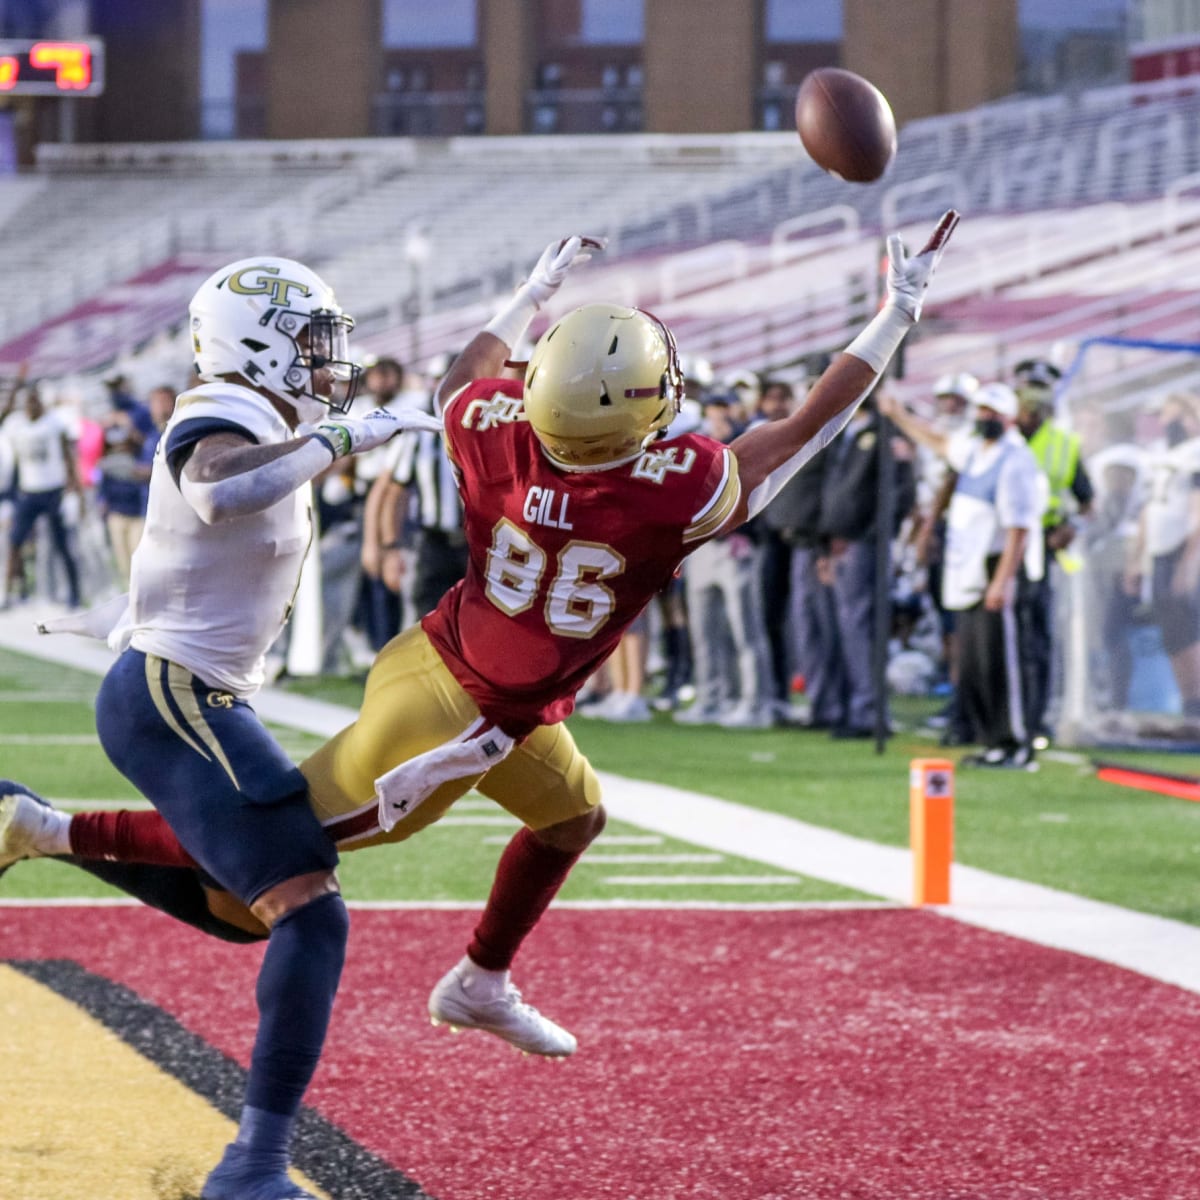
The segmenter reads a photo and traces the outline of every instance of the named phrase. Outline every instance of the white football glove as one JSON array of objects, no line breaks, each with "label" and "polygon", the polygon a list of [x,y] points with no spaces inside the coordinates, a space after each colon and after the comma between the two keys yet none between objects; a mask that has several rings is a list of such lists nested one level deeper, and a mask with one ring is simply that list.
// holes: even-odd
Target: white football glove
[{"label": "white football glove", "polygon": [[543,252],[525,284],[523,289],[539,308],[557,292],[571,268],[590,260],[592,250],[603,250],[607,243],[605,238],[574,235],[567,238],[554,241]]},{"label": "white football glove", "polygon": [[327,419],[306,430],[322,440],[330,447],[335,460],[348,455],[365,452],[383,445],[397,434],[407,430],[428,430],[440,433],[443,427],[440,418],[418,410],[406,410],[396,413],[381,408],[370,412],[361,418],[343,417]]},{"label": "white football glove", "polygon": [[919,319],[925,293],[950,236],[959,221],[959,214],[952,209],[944,214],[926,244],[918,254],[909,259],[899,235],[893,234],[887,240],[888,265],[886,285],[888,302],[896,307],[914,322]]}]

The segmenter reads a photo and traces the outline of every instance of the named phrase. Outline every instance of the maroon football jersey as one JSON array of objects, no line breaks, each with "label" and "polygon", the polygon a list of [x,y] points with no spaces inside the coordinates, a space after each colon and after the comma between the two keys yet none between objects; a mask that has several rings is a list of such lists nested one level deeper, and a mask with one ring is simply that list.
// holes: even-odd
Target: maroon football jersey
[{"label": "maroon football jersey", "polygon": [[524,415],[519,381],[478,379],[453,398],[443,413],[447,446],[458,472],[469,552],[468,573],[421,623],[453,674],[488,718],[513,736],[523,736],[539,725],[560,721],[572,712],[574,694],[615,647],[622,633],[669,580],[686,554],[722,528],[740,497],[735,460],[726,446],[696,433],[657,443],[634,461],[609,469],[570,473],[548,460]]}]

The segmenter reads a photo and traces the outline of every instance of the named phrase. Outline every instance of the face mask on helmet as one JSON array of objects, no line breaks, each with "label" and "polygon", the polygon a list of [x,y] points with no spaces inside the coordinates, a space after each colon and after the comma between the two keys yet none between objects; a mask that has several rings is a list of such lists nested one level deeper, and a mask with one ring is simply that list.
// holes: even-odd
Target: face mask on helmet
[{"label": "face mask on helmet", "polygon": [[206,381],[233,375],[289,404],[303,421],[318,420],[330,410],[346,412],[357,392],[363,369],[349,358],[348,335],[355,322],[337,306],[332,290],[311,269],[291,260],[270,257],[242,260],[218,271],[200,286],[189,307],[197,373]]},{"label": "face mask on helmet", "polygon": [[526,371],[524,408],[526,416],[549,458],[566,469],[583,470],[615,466],[639,456],[649,442],[667,428],[679,410],[685,386],[673,334],[656,316],[642,310],[607,304],[592,304],[569,313],[547,331],[534,349]]}]

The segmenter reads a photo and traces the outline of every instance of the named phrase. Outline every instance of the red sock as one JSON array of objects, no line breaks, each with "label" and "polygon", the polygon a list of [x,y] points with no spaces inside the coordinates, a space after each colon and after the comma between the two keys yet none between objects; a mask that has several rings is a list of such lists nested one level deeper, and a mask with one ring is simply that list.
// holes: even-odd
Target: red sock
[{"label": "red sock", "polygon": [[197,865],[182,847],[169,825],[157,811],[78,812],[72,818],[68,835],[72,852],[83,858],[167,866],[193,867]]},{"label": "red sock", "polygon": [[526,827],[515,835],[502,854],[488,901],[466,953],[476,965],[487,970],[507,970],[522,943],[537,923],[565,881],[571,868],[582,852],[567,852],[544,844]]}]

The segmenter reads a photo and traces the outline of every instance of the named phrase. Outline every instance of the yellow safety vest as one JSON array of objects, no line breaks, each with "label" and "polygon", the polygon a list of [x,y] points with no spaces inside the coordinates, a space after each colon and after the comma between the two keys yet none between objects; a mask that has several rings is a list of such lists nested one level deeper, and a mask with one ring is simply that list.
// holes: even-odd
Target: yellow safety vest
[{"label": "yellow safety vest", "polygon": [[1045,420],[1027,443],[1049,483],[1049,502],[1043,518],[1043,526],[1052,527],[1064,520],[1063,501],[1073,483],[1079,459],[1080,441],[1078,435],[1068,432]]}]

